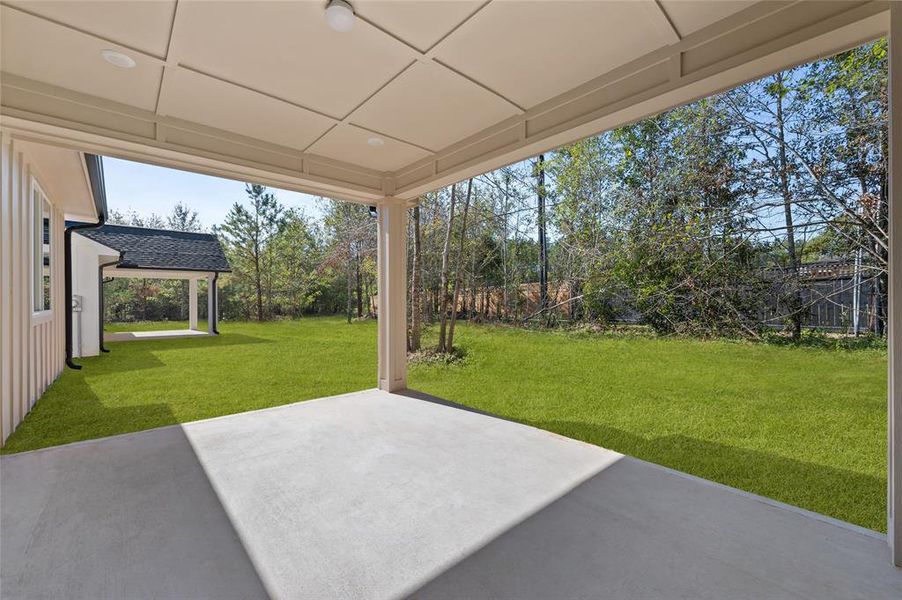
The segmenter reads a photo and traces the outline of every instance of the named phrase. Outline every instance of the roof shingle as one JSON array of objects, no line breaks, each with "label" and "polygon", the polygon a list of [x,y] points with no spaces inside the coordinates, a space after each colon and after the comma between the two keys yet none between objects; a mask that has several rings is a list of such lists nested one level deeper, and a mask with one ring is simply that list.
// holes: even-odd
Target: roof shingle
[{"label": "roof shingle", "polygon": [[125,268],[230,272],[231,269],[218,239],[213,234],[143,228],[139,227],[107,224],[95,229],[82,230],[77,233],[123,254],[123,262],[118,266]]}]

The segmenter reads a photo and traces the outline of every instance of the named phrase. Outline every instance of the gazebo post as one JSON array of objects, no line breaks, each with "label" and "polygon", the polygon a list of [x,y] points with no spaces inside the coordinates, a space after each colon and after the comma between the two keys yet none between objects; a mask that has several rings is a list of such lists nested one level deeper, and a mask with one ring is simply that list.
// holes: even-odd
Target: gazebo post
[{"label": "gazebo post", "polygon": [[208,306],[207,317],[208,333],[212,335],[218,334],[217,322],[218,318],[217,283],[218,273],[214,273],[207,276],[208,284]]},{"label": "gazebo post", "polygon": [[195,277],[189,278],[189,330],[198,330],[198,281]]},{"label": "gazebo post", "polygon": [[378,277],[378,388],[390,392],[401,391],[407,387],[406,374],[407,363],[406,320],[407,209],[405,201],[389,197],[383,199],[378,205],[377,255]]},{"label": "gazebo post", "polygon": [[889,278],[888,293],[888,320],[887,337],[889,370],[888,377],[888,458],[887,481],[888,505],[888,542],[892,550],[893,563],[902,568],[902,297],[902,217],[902,4],[890,2],[889,50],[889,116],[889,138],[888,177],[889,183],[888,208],[889,218],[888,265]]}]

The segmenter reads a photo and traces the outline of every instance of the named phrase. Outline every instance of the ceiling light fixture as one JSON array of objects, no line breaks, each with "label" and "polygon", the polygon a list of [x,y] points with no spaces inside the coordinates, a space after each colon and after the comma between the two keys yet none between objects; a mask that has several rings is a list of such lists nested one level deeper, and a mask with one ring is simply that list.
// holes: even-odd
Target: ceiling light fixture
[{"label": "ceiling light fixture", "polygon": [[108,49],[106,49],[101,51],[101,56],[109,63],[120,68],[132,68],[136,66],[136,61],[127,55],[117,51]]},{"label": "ceiling light fixture", "polygon": [[344,0],[330,0],[325,11],[325,18],[330,27],[337,32],[348,32],[352,30],[354,26],[355,17],[352,5]]},{"label": "ceiling light fixture", "polygon": [[376,147],[380,147],[384,145],[384,140],[378,137],[372,137],[368,139],[367,143],[371,146]]}]

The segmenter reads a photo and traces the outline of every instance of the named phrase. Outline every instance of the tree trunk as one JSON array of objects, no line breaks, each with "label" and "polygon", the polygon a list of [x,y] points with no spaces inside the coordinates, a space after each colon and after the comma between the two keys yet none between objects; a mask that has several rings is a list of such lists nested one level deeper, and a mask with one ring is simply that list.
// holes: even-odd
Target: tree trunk
[{"label": "tree trunk", "polygon": [[451,240],[452,235],[456,195],[456,183],[451,186],[451,194],[448,218],[442,256],[442,261],[440,291],[440,305],[439,309],[440,325],[439,338],[437,348],[437,352],[446,352],[447,317],[449,298],[449,271],[450,267],[449,260]]},{"label": "tree trunk", "polygon": [[540,305],[540,309],[543,313],[549,308],[548,289],[548,261],[545,208],[546,192],[545,188],[544,155],[540,154],[536,166],[538,209],[537,219],[538,223],[539,263]]},{"label": "tree trunk", "polygon": [[356,280],[356,293],[357,315],[358,319],[363,317],[363,304],[362,285],[360,265],[360,257],[359,253],[356,253],[355,258]]},{"label": "tree trunk", "polygon": [[454,289],[451,304],[451,312],[450,321],[447,338],[447,351],[453,351],[453,341],[456,319],[458,311],[457,307],[461,284],[461,273],[463,261],[463,254],[466,237],[466,230],[468,210],[470,202],[472,189],[472,177],[468,181],[467,192],[462,215],[460,236],[458,253],[456,263],[456,269]]},{"label": "tree trunk", "polygon": [[[505,317],[509,317],[510,313],[510,298],[509,289],[507,240],[508,234],[509,193],[511,177],[509,171],[505,175],[505,186],[503,208],[502,249],[502,264],[503,286],[502,302],[503,304]],[[501,309],[499,305],[497,312],[500,319],[501,316]]]},{"label": "tree trunk", "polygon": [[473,315],[478,313],[477,304],[477,285],[476,262],[476,253],[475,248],[471,254],[471,267],[470,290],[469,310],[468,314]]},{"label": "tree trunk", "polygon": [[775,76],[778,84],[778,89],[776,97],[776,117],[778,132],[779,169],[780,189],[783,200],[786,231],[786,243],[790,266],[789,288],[788,293],[792,339],[797,341],[801,338],[802,308],[802,302],[800,280],[800,261],[796,247],[792,207],[792,194],[790,189],[785,137],[785,127],[783,107],[784,75],[780,73]]},{"label": "tree trunk", "polygon": [[408,350],[412,352],[419,351],[421,345],[422,305],[420,271],[422,258],[421,253],[422,249],[420,227],[420,208],[418,204],[413,210],[413,229],[414,247],[413,252],[410,295],[411,299],[410,331],[408,342]]},{"label": "tree trunk", "polygon": [[[875,293],[875,322],[874,333],[879,336],[883,336],[886,332],[887,316],[888,280],[888,268],[884,268],[874,281]],[[881,231],[888,231],[888,186],[885,178],[881,185],[877,219]],[[888,265],[888,250],[875,241],[874,248],[883,261],[883,265]]]}]

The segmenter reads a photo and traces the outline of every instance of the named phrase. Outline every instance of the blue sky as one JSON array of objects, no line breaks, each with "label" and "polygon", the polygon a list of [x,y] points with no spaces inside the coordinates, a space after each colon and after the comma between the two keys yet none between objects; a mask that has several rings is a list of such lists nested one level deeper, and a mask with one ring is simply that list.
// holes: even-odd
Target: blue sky
[{"label": "blue sky", "polygon": [[[245,199],[244,183],[225,179],[106,157],[103,160],[108,206],[123,213],[133,211],[145,217],[155,213],[164,217],[170,213],[173,206],[180,201],[188,205],[197,212],[205,229],[221,223],[232,205]],[[288,207],[301,208],[307,216],[320,217],[315,196],[271,188],[281,203]]]}]

